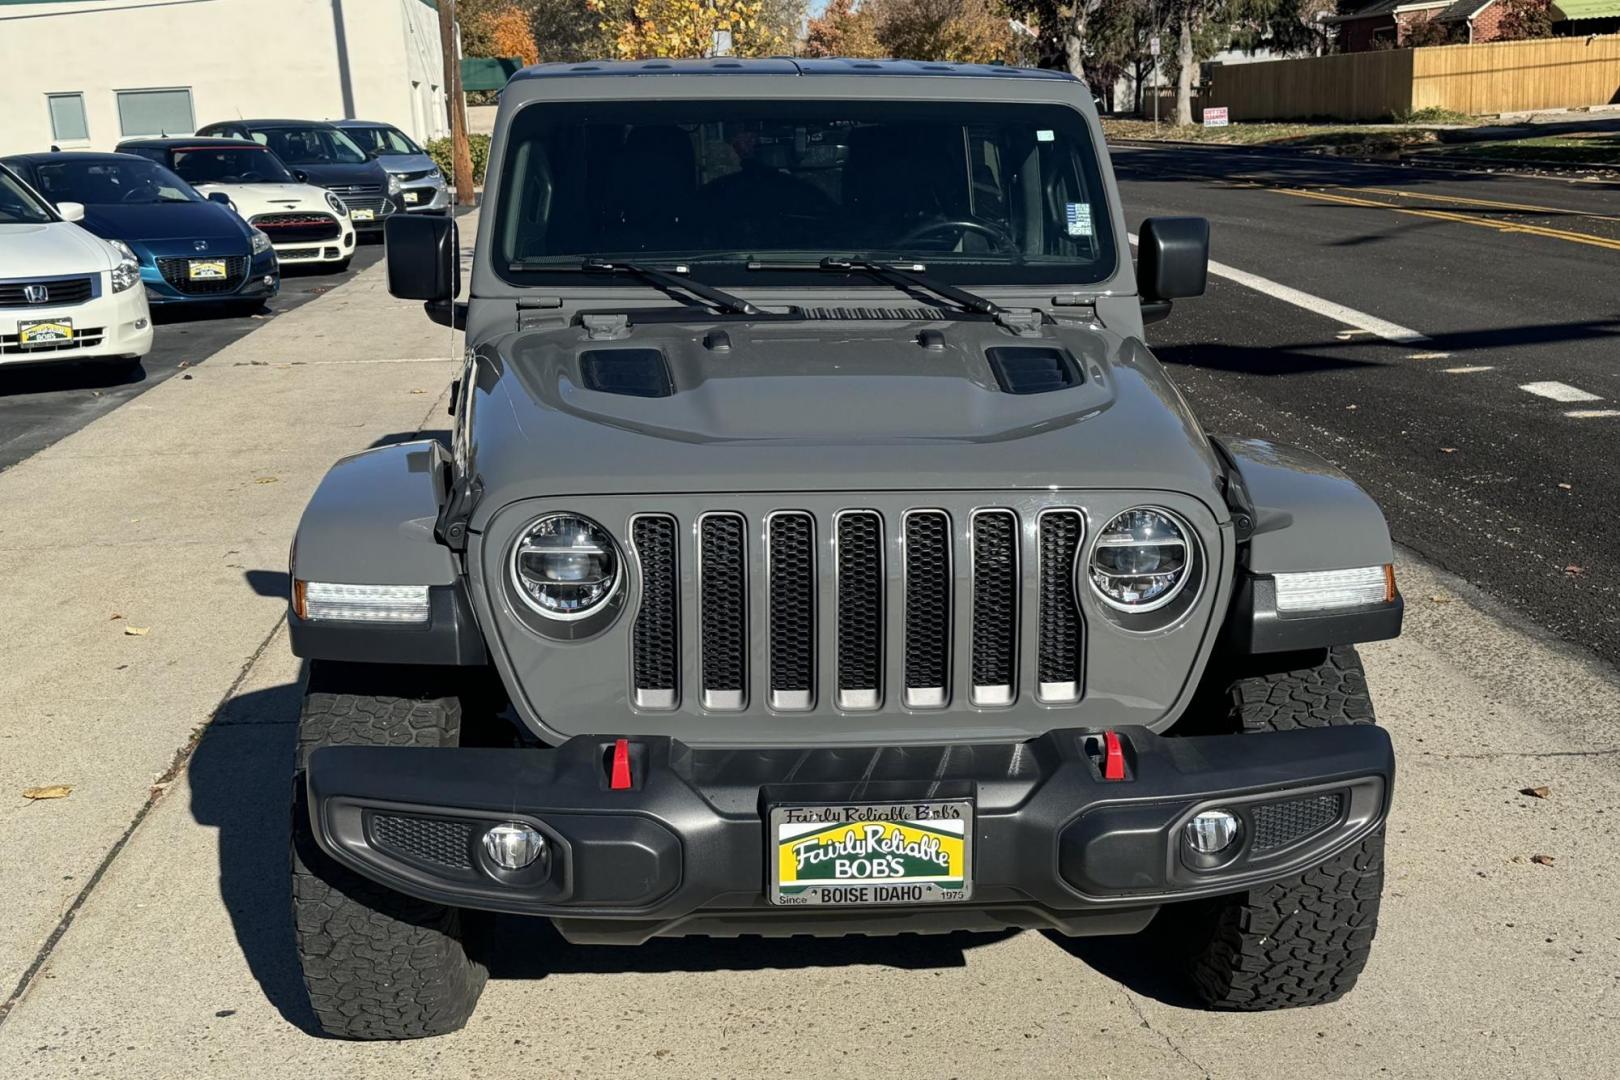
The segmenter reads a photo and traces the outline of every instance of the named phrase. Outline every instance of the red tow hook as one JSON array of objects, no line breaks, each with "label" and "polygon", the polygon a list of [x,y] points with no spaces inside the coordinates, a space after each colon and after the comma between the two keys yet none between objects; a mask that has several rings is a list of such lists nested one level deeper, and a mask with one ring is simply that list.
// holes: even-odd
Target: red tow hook
[{"label": "red tow hook", "polygon": [[1120,738],[1115,731],[1110,730],[1103,733],[1104,750],[1103,779],[1107,781],[1124,781],[1126,777],[1125,761]]},{"label": "red tow hook", "polygon": [[615,790],[630,790],[632,784],[628,738],[620,738],[615,741],[612,753],[610,776],[610,789]]}]

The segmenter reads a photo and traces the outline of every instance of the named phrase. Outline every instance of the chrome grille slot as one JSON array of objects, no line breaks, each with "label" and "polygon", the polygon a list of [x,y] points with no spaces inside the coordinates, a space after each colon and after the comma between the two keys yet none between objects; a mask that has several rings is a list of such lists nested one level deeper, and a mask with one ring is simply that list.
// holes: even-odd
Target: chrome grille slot
[{"label": "chrome grille slot", "polygon": [[872,510],[840,511],[835,517],[837,565],[836,572],[837,644],[837,692],[839,708],[857,710],[878,708],[882,701],[882,680],[885,581],[883,552],[884,542],[882,518]]},{"label": "chrome grille slot", "polygon": [[773,709],[795,711],[809,710],[814,704],[817,575],[815,553],[815,523],[810,514],[800,511],[781,511],[767,516],[767,590],[769,617],[769,702]]},{"label": "chrome grille slot", "polygon": [[1018,520],[1010,510],[975,510],[971,517],[970,536],[972,566],[972,703],[981,706],[1003,706],[1012,704],[1016,696],[1018,598],[1020,585],[1018,551]]},{"label": "chrome grille slot", "polygon": [[636,706],[652,709],[673,709],[679,701],[679,580],[677,556],[677,527],[673,517],[661,515],[637,515],[631,521],[632,549],[640,570],[642,596],[632,633],[634,698]]},{"label": "chrome grille slot", "polygon": [[904,583],[903,674],[905,704],[914,708],[943,708],[949,701],[953,572],[950,518],[941,510],[911,510],[903,516]]},{"label": "chrome grille slot", "polygon": [[748,568],[745,520],[739,513],[706,513],[699,518],[699,602],[701,689],[703,707],[715,710],[741,710],[747,705],[748,637],[747,621]]},{"label": "chrome grille slot", "polygon": [[1041,512],[1038,519],[1039,595],[1039,620],[1037,666],[1038,697],[1044,703],[1071,703],[1079,700],[1083,651],[1083,627],[1076,599],[1074,579],[1075,560],[1084,530],[1084,521],[1079,511],[1070,509],[1050,509]]}]

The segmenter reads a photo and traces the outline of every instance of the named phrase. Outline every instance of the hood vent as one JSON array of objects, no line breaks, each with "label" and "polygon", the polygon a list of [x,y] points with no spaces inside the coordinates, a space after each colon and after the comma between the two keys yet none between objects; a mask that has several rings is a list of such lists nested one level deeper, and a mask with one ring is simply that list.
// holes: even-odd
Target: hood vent
[{"label": "hood vent", "polygon": [[869,307],[861,306],[817,307],[813,306],[797,309],[805,320],[855,321],[864,320],[901,321],[937,321],[946,318],[946,311],[936,307]]},{"label": "hood vent", "polygon": [[1081,373],[1072,356],[1065,350],[1047,347],[1023,346],[1006,346],[987,349],[987,356],[1001,391],[1020,395],[1045,393],[1077,386],[1082,382]]},{"label": "hood vent", "polygon": [[672,377],[664,356],[659,350],[647,348],[588,350],[579,358],[583,385],[592,390],[626,396],[654,398],[669,397],[675,392]]}]

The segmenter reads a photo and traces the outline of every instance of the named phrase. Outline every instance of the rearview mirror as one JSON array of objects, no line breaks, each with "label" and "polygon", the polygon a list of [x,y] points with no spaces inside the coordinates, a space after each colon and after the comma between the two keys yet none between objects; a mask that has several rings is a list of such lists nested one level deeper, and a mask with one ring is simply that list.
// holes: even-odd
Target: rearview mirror
[{"label": "rearview mirror", "polygon": [[86,211],[84,204],[78,202],[64,201],[56,203],[56,209],[59,215],[67,222],[79,222],[83,221]]},{"label": "rearview mirror", "polygon": [[1209,257],[1209,225],[1206,219],[1194,217],[1161,217],[1145,220],[1139,232],[1137,270],[1138,286],[1146,321],[1156,321],[1169,315],[1171,300],[1202,295],[1206,288]]},{"label": "rearview mirror", "polygon": [[449,303],[460,291],[460,265],[457,228],[454,218],[397,214],[387,219],[385,226],[386,255],[389,291],[396,298],[420,300],[432,303]]}]

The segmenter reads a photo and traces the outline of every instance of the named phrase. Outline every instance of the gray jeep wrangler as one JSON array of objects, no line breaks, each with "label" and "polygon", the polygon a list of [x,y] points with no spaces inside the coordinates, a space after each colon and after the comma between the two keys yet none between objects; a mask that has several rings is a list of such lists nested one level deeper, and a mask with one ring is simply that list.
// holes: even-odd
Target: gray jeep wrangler
[{"label": "gray jeep wrangler", "polygon": [[293,544],[291,642],[309,666],[294,785],[292,874],[297,946],[318,1023],[334,1036],[397,1039],[452,1031],[467,1022],[486,978],[473,928],[488,911],[547,917],[569,943],[636,944],[657,936],[884,934],[1036,928],[1065,935],[1147,935],[1143,963],[1178,962],[1210,1007],[1259,1010],[1327,1002],[1350,990],[1367,958],[1377,918],[1394,755],[1374,717],[1354,643],[1395,636],[1402,620],[1386,523],[1368,495],[1321,458],[1258,440],[1207,436],[1144,342],[1144,325],[1205,288],[1209,227],[1199,218],[1143,221],[1136,260],[1093,104],[1080,82],[1054,72],[930,63],[727,59],[539,66],[518,74],[502,93],[466,302],[454,220],[395,216],[387,225],[389,287],[467,335],[449,439],[383,446],[337,462],[312,498]]}]

